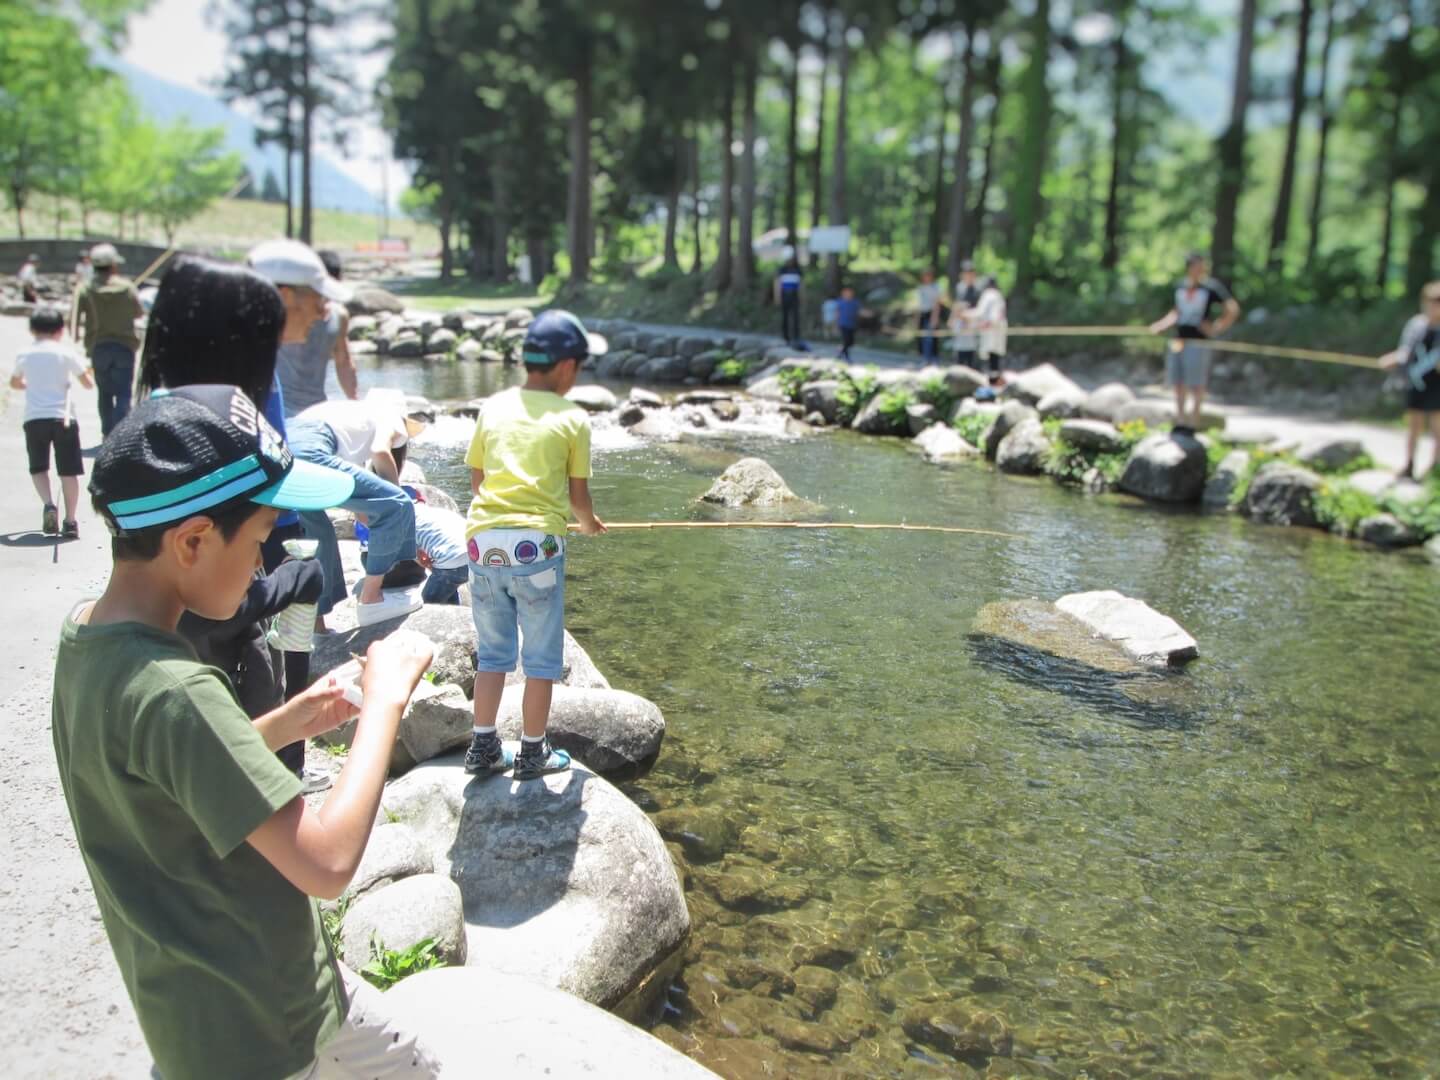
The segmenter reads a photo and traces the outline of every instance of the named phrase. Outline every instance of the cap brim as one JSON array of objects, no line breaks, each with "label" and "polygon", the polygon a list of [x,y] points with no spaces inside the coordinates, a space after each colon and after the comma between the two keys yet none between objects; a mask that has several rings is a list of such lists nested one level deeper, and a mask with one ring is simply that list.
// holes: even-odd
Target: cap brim
[{"label": "cap brim", "polygon": [[354,492],[355,480],[349,474],[301,460],[294,460],[291,469],[283,479],[250,496],[251,501],[284,510],[315,511],[332,508],[348,500]]},{"label": "cap brim", "polygon": [[587,344],[588,352],[590,356],[599,356],[606,355],[609,351],[609,347],[608,340],[602,335],[591,332],[586,332]]},{"label": "cap brim", "polygon": [[333,278],[326,276],[317,287],[317,291],[328,300],[344,304],[349,302],[353,295],[352,290]]}]

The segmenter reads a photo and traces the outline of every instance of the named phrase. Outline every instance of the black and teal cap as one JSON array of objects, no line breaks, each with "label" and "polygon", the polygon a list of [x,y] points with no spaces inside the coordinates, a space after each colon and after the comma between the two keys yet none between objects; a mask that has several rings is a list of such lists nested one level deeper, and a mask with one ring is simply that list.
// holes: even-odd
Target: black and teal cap
[{"label": "black and teal cap", "polygon": [[587,357],[605,355],[609,350],[608,342],[603,336],[589,332],[575,315],[562,309],[550,309],[540,314],[529,325],[522,347],[522,356],[524,364],[538,366],[550,366],[562,360],[572,358],[583,362]]},{"label": "black and teal cap", "polygon": [[191,385],[171,391],[160,391],[138,405],[107,437],[93,467],[89,489],[113,534],[121,536],[181,521],[243,500],[287,510],[318,511],[338,505],[353,495],[354,479],[345,473],[295,459],[284,441],[243,392],[230,385]]}]

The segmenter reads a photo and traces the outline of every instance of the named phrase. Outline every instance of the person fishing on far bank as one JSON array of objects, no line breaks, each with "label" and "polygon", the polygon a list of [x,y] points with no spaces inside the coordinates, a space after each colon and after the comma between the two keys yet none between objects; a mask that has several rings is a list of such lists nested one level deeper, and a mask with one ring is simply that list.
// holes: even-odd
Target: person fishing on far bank
[{"label": "person fishing on far bank", "polygon": [[1440,279],[1426,284],[1421,291],[1421,313],[1411,318],[1404,327],[1398,348],[1380,359],[1381,366],[1388,369],[1398,369],[1406,379],[1407,444],[1405,465],[1398,475],[1406,480],[1412,478],[1420,438],[1428,423],[1433,442],[1430,472],[1440,466],[1440,369],[1440,300]]},{"label": "person fishing on far bank", "polygon": [[782,335],[786,344],[790,346],[800,339],[800,315],[803,287],[803,271],[793,248],[787,248],[787,260],[777,275],[774,284],[774,297],[781,310],[782,322]]},{"label": "person fishing on far bank", "polygon": [[[1224,334],[1239,318],[1242,309],[1225,285],[1209,275],[1209,264],[1205,256],[1193,252],[1186,257],[1186,276],[1176,289],[1174,306],[1168,314],[1150,326],[1150,332],[1160,334],[1174,328],[1177,334],[1168,347],[1166,367],[1168,381],[1174,389],[1176,397],[1175,429],[1194,429],[1200,422],[1212,364],[1213,348],[1203,342]],[[1219,319],[1212,317],[1217,304],[1222,308]]]}]

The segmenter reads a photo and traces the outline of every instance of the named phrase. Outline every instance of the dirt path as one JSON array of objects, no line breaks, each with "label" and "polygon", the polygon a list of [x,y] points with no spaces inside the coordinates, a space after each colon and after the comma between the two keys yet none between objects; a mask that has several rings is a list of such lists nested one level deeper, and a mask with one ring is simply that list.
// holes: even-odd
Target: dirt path
[{"label": "dirt path", "polygon": [[[79,514],[81,539],[60,545],[38,536],[40,505],[26,476],[22,423],[24,394],[0,389],[0,459],[6,474],[0,486],[0,641],[0,760],[5,763],[0,785],[0,862],[7,870],[0,888],[0,924],[8,928],[2,949],[6,973],[0,1031],[8,1077],[148,1077],[151,1062],[106,939],[86,871],[75,842],[54,762],[50,730],[50,683],[55,643],[64,613],[81,598],[96,595],[109,568],[108,537],[85,502]],[[7,381],[15,351],[30,340],[24,320],[0,317],[0,373]],[[78,412],[85,446],[100,441],[94,394],[86,392]]]}]

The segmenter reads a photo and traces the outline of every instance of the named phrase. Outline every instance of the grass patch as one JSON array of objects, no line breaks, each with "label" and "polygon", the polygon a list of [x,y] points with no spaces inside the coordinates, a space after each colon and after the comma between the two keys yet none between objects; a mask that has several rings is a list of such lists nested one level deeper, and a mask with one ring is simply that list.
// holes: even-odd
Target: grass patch
[{"label": "grass patch", "polygon": [[550,306],[554,299],[553,292],[534,284],[476,282],[464,277],[456,277],[447,282],[436,279],[393,280],[385,283],[386,288],[403,298],[409,306],[427,310],[448,311],[463,308],[482,314],[503,314],[519,306],[537,310]]},{"label": "grass patch", "polygon": [[1152,432],[1143,421],[1131,421],[1117,426],[1122,444],[1121,449],[1105,452],[1077,447],[1061,437],[1060,432],[1063,422],[1052,418],[1041,422],[1051,442],[1051,449],[1046,462],[1046,473],[1062,483],[1081,484],[1091,469],[1095,469],[1110,487],[1117,486],[1136,445]]},{"label": "grass patch", "polygon": [[322,919],[325,932],[332,943],[338,941],[342,932],[344,919],[354,899],[350,893],[346,892],[332,906],[322,907]]},{"label": "grass patch", "polygon": [[387,990],[405,978],[423,971],[449,966],[438,954],[438,945],[434,938],[427,938],[402,951],[388,949],[372,938],[370,945],[371,958],[359,972],[368,981],[382,991]]},{"label": "grass patch", "polygon": [[988,412],[980,412],[956,417],[952,424],[954,428],[967,443],[978,448],[983,448],[985,440],[996,419],[996,415]]}]

